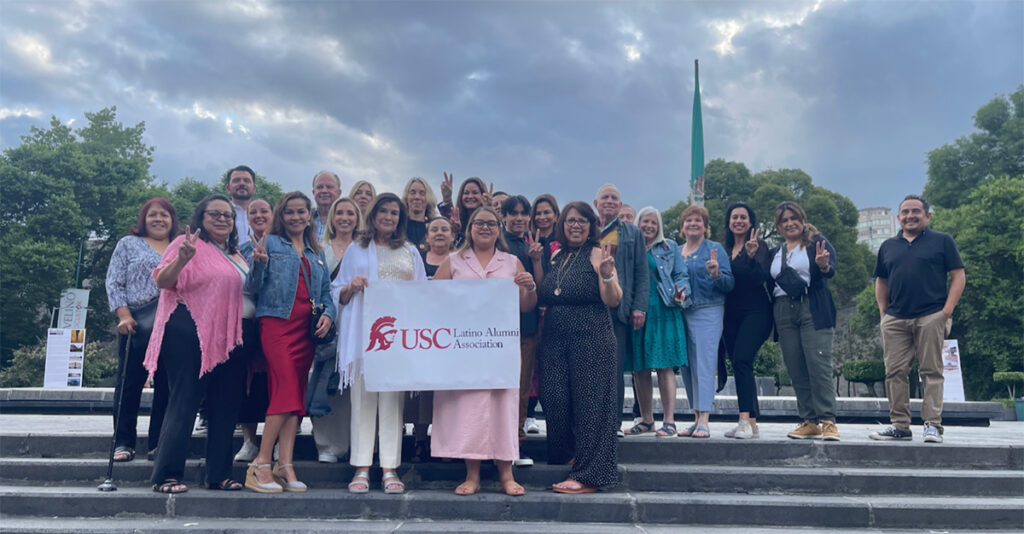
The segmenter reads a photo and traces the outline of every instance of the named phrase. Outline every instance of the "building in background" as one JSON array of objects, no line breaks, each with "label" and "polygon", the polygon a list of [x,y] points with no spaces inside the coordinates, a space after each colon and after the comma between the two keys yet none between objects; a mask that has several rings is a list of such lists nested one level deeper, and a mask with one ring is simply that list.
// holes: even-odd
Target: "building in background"
[{"label": "building in background", "polygon": [[887,239],[895,236],[898,228],[897,221],[891,209],[887,207],[873,207],[859,210],[859,219],[857,227],[858,233],[857,242],[867,244],[872,252],[877,254],[882,243]]}]

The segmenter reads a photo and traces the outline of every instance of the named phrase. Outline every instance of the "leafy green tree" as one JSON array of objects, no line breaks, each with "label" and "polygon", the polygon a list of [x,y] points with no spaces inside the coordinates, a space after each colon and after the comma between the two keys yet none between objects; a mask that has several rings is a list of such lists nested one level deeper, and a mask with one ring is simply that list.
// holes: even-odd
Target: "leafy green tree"
[{"label": "leafy green tree", "polygon": [[999,96],[979,108],[974,117],[974,125],[979,131],[959,138],[952,144],[947,144],[928,152],[928,179],[923,195],[936,207],[956,208],[964,201],[968,193],[983,182],[997,176],[1021,176],[1024,172],[1024,85],[1020,85],[1009,97]]},{"label": "leafy green tree", "polygon": [[967,196],[958,209],[937,210],[931,223],[934,228],[952,234],[958,245],[965,267],[967,285],[955,313],[951,337],[960,340],[965,387],[968,397],[976,399],[988,399],[1001,392],[991,378],[994,371],[1024,371],[1024,273],[1024,224],[1020,215],[1024,212],[1024,176],[988,178]]}]

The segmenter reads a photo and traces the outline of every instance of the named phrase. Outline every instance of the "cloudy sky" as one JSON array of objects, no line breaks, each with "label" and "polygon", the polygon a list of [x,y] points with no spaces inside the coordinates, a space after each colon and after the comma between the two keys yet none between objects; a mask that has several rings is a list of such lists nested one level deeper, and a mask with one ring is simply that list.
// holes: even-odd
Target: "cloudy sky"
[{"label": "cloudy sky", "polygon": [[858,206],[889,205],[924,186],[926,152],[972,131],[972,114],[981,104],[1024,83],[1024,2],[1019,0],[966,2],[853,1],[707,2],[338,2],[198,1],[0,1],[0,147],[16,145],[32,125],[46,125],[51,114],[81,126],[84,113],[115,105],[124,124],[146,123],[146,141],[157,148],[151,174],[171,184],[188,175],[212,183],[227,168],[243,162],[289,189],[307,190],[314,171],[330,168],[342,176],[345,190],[357,179],[370,179],[381,190],[396,190],[411,176],[423,176],[437,183],[445,170],[461,179],[475,174],[505,190],[533,195],[549,191],[562,200],[590,199],[602,182],[618,183],[627,202],[664,208],[687,196],[694,59],[700,58],[706,157],[742,161],[754,172],[770,168],[803,168],[820,184],[849,196]]}]

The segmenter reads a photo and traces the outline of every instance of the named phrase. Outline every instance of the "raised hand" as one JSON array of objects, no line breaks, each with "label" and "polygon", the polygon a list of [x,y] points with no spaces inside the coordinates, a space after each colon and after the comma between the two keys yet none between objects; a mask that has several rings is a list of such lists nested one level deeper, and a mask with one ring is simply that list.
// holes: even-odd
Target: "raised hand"
[{"label": "raised hand", "polygon": [[196,252],[195,243],[199,236],[200,230],[197,229],[194,233],[191,232],[191,228],[187,224],[185,231],[184,238],[179,246],[178,255],[183,264],[191,260],[194,256]]},{"label": "raised hand", "polygon": [[718,252],[717,248],[712,248],[710,254],[710,259],[706,263],[706,267],[709,274],[714,278],[718,278],[720,275],[718,259]]},{"label": "raised hand", "polygon": [[821,271],[826,272],[830,269],[829,263],[830,255],[825,245],[825,241],[818,241],[816,244],[816,252],[815,261]]},{"label": "raised hand", "polygon": [[614,256],[611,252],[611,245],[607,244],[602,244],[602,257],[599,266],[599,273],[603,279],[609,279],[615,275],[615,260]]},{"label": "raised hand", "polygon": [[674,291],[673,296],[674,301],[678,302],[680,305],[683,304],[686,298],[685,291],[685,287],[681,290],[677,285],[673,284]]},{"label": "raised hand", "polygon": [[459,234],[461,231],[461,224],[460,211],[459,206],[453,205],[450,216],[449,220],[452,225],[452,234]]},{"label": "raised hand", "polygon": [[254,263],[268,261],[268,255],[265,247],[267,236],[265,233],[262,239],[257,240],[251,231],[249,232],[250,240],[253,244],[252,258]]},{"label": "raised hand", "polygon": [[443,176],[444,174],[443,180],[441,184],[441,192],[443,201],[450,204],[452,199],[453,185],[453,180],[454,176],[444,171]]},{"label": "raised hand", "polygon": [[529,291],[536,289],[536,284],[533,277],[531,273],[524,271],[515,275],[514,280],[515,284],[520,287]]},{"label": "raised hand", "polygon": [[528,256],[535,261],[542,259],[543,255],[543,246],[540,242],[539,237],[539,230],[534,232],[527,232],[527,241],[529,244]]},{"label": "raised hand", "polygon": [[758,239],[759,229],[752,229],[750,233],[750,239],[746,241],[744,245],[747,255],[751,258],[755,256],[758,250],[759,246]]},{"label": "raised hand", "polygon": [[493,182],[490,182],[488,190],[482,192],[483,206],[488,206],[488,207],[492,206],[492,201],[494,185]]}]

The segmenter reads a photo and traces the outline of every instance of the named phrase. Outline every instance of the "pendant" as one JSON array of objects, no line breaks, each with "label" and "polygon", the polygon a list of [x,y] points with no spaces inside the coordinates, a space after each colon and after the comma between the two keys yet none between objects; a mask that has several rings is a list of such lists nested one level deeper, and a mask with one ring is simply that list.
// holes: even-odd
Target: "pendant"
[{"label": "pendant", "polygon": [[556,288],[553,293],[554,293],[555,296],[560,296],[561,292],[560,288],[556,287]]}]

